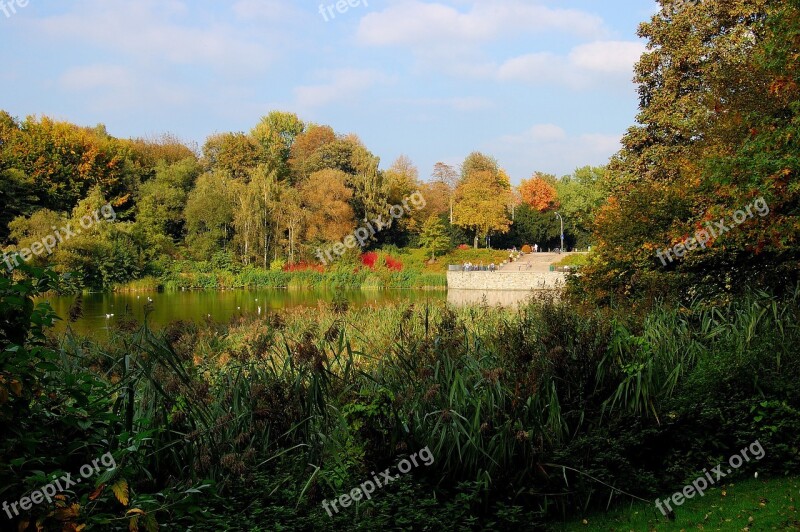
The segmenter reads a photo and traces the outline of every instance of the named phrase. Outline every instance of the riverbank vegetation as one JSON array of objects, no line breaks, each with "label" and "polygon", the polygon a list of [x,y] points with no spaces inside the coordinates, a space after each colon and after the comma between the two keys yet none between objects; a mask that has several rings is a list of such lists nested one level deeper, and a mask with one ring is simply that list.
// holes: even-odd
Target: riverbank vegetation
[{"label": "riverbank vegetation", "polygon": [[[176,323],[157,333],[123,316],[106,342],[68,335],[52,340],[45,334],[52,317],[45,305],[31,306],[26,298],[50,287],[57,277],[36,275],[23,285],[2,279],[3,357],[0,399],[6,433],[1,456],[17,457],[3,468],[3,497],[26,493],[47,482],[41,472],[74,472],[110,447],[120,467],[64,495],[55,514],[47,504],[38,506],[24,517],[68,530],[79,523],[112,529],[172,527],[214,531],[232,522],[245,529],[367,529],[399,522],[492,529],[551,522],[586,508],[630,500],[628,492],[646,498],[674,491],[707,467],[758,439],[767,454],[741,471],[765,481],[796,470],[800,369],[799,290],[781,298],[758,292],[720,309],[700,300],[690,307],[595,308],[544,299],[517,310],[400,305],[378,309],[350,310],[342,300],[322,310],[304,310],[236,320],[230,324]],[[321,505],[426,446],[436,462],[401,478],[365,501],[330,517]],[[80,316],[80,301],[70,314]]]},{"label": "riverbank vegetation", "polygon": [[[538,175],[517,189],[524,206],[515,203],[508,177],[491,157],[475,153],[466,159],[460,172],[437,164],[432,182],[421,183],[405,158],[385,171],[358,139],[275,112],[248,133],[215,135],[197,155],[175,141],[121,141],[105,133],[41,119],[0,118],[0,174],[10,195],[7,237],[23,246],[72,217],[111,201],[119,213],[118,223],[101,224],[61,245],[50,259],[56,270],[21,266],[0,282],[0,499],[11,502],[111,451],[118,467],[10,517],[19,530],[36,528],[70,530],[207,530],[542,529],[549,526],[691,528],[739,528],[739,511],[717,505],[722,487],[665,517],[649,502],[630,517],[594,513],[668,496],[757,441],[765,453],[726,475],[725,493],[765,491],[756,513],[744,502],[748,529],[797,529],[796,507],[784,495],[800,473],[800,294],[798,232],[800,147],[800,0],[709,0],[678,6],[667,2],[639,31],[650,43],[637,68],[642,113],[607,169],[585,169],[562,181]],[[157,332],[121,313],[107,339],[48,333],[55,318],[46,304],[33,304],[37,294],[73,287],[171,283],[173,288],[329,283],[373,287],[436,282],[445,264],[496,260],[469,247],[490,242],[556,244],[555,206],[572,209],[573,245],[592,243],[592,254],[558,299],[539,298],[517,309],[404,304],[351,310],[345,299],[314,309],[238,318],[229,324],[176,322]],[[365,250],[350,250],[331,265],[313,261],[313,253],[419,188],[427,205],[376,236]],[[425,447],[435,459],[330,516],[323,506]],[[692,248],[689,240],[721,219],[731,228]],[[733,224],[737,212],[758,200],[770,208]],[[79,320],[83,309],[79,296],[64,320]],[[450,252],[439,248],[443,229],[450,239]],[[665,248],[675,251],[669,263],[657,257]],[[322,182],[333,184],[332,194],[321,194]],[[573,196],[564,186],[589,188]]]}]

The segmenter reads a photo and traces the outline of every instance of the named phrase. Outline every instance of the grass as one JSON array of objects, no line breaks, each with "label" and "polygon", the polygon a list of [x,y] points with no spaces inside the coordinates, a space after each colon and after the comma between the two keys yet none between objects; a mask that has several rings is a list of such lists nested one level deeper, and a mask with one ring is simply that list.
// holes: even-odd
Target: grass
[{"label": "grass", "polygon": [[653,531],[711,530],[718,531],[767,530],[797,530],[800,525],[800,516],[797,509],[798,489],[800,485],[800,477],[765,479],[749,479],[726,484],[710,489],[703,498],[693,498],[677,508],[675,521],[670,521],[656,509],[655,504],[635,503],[624,509],[618,509],[603,513],[590,514],[582,518],[551,527],[552,531],[574,531],[578,530],[619,532],[636,531]]},{"label": "grass", "polygon": [[573,266],[578,267],[582,267],[588,265],[590,260],[591,255],[588,253],[580,253],[578,254],[572,254],[565,257],[560,261],[554,264],[555,267]]},{"label": "grass", "polygon": [[493,262],[498,265],[508,258],[509,252],[505,250],[477,249],[470,248],[464,250],[456,249],[449,252],[436,258],[436,262],[429,264],[430,254],[421,249],[406,249],[401,256],[402,261],[414,268],[419,268],[428,273],[443,273],[447,271],[448,265],[456,265],[468,262],[487,265]]}]

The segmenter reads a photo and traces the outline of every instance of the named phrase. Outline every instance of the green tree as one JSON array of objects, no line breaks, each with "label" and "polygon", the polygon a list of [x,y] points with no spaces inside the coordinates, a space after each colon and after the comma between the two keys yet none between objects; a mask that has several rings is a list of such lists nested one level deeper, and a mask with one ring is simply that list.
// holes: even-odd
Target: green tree
[{"label": "green tree", "polygon": [[233,236],[234,202],[230,193],[231,179],[223,173],[208,173],[200,176],[194,188],[189,194],[184,215],[186,221],[187,233],[186,243],[189,253],[194,257],[201,260],[206,260],[215,252],[225,248]]},{"label": "green tree", "polygon": [[421,247],[431,253],[431,259],[435,261],[436,254],[445,252],[450,249],[450,239],[446,233],[446,227],[439,217],[432,215],[426,221],[423,226],[419,239]]}]

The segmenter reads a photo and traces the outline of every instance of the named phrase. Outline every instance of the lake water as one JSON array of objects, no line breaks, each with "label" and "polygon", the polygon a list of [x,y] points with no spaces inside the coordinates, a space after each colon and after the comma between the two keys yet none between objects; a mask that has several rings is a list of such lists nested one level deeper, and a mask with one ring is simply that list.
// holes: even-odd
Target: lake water
[{"label": "lake water", "polygon": [[[341,293],[346,297],[352,307],[381,306],[404,302],[441,304],[446,301],[456,306],[487,304],[493,306],[514,307],[531,297],[529,292],[501,291],[485,292],[464,290],[436,291],[410,290],[387,290],[377,291],[349,290],[336,292],[328,290],[306,290],[263,289],[257,290],[196,291],[84,294],[83,299],[83,317],[71,327],[79,333],[88,334],[105,329],[115,320],[129,313],[139,320],[143,319],[145,306],[151,298],[153,309],[149,317],[150,326],[158,328],[176,320],[199,321],[209,318],[220,323],[228,322],[232,317],[243,314],[258,315],[260,306],[262,315],[272,311],[301,307],[314,308],[331,303],[336,293]],[[62,319],[66,319],[76,296],[44,297]],[[61,321],[56,330],[61,330],[66,326]]]},{"label": "lake water", "polygon": [[[446,301],[447,295],[446,291],[398,290],[366,291],[362,290],[339,291],[311,290],[260,289],[256,290],[195,291],[120,293],[83,294],[83,317],[71,327],[75,330],[85,334],[108,327],[109,323],[126,314],[131,314],[139,320],[143,319],[145,306],[151,298],[153,309],[149,316],[149,323],[157,328],[177,320],[198,321],[210,318],[219,323],[227,322],[236,315],[245,314],[257,315],[260,307],[262,315],[268,312],[299,307],[315,308],[332,302],[336,293],[342,293],[353,307],[382,306],[405,301],[419,303],[430,302],[436,304]],[[66,319],[76,296],[42,297],[49,302],[60,318]],[[62,322],[57,329],[65,327]]]}]

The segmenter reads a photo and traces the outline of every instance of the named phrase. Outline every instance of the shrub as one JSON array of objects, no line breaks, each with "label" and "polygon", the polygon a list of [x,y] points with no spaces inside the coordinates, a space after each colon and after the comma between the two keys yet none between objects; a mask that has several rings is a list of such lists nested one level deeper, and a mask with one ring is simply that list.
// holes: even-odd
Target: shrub
[{"label": "shrub", "polygon": [[391,271],[399,272],[403,270],[403,263],[399,260],[395,259],[392,257],[387,255],[385,258],[385,262],[388,269]]},{"label": "shrub", "polygon": [[369,268],[374,270],[379,257],[377,252],[370,252],[364,253],[361,257],[361,263],[365,266]]},{"label": "shrub", "polygon": [[530,253],[532,252],[532,248],[530,245],[526,244],[522,247],[521,251],[524,253]]},{"label": "shrub", "polygon": [[278,258],[270,262],[270,271],[283,271],[284,267],[286,266],[286,262],[283,258]]}]

